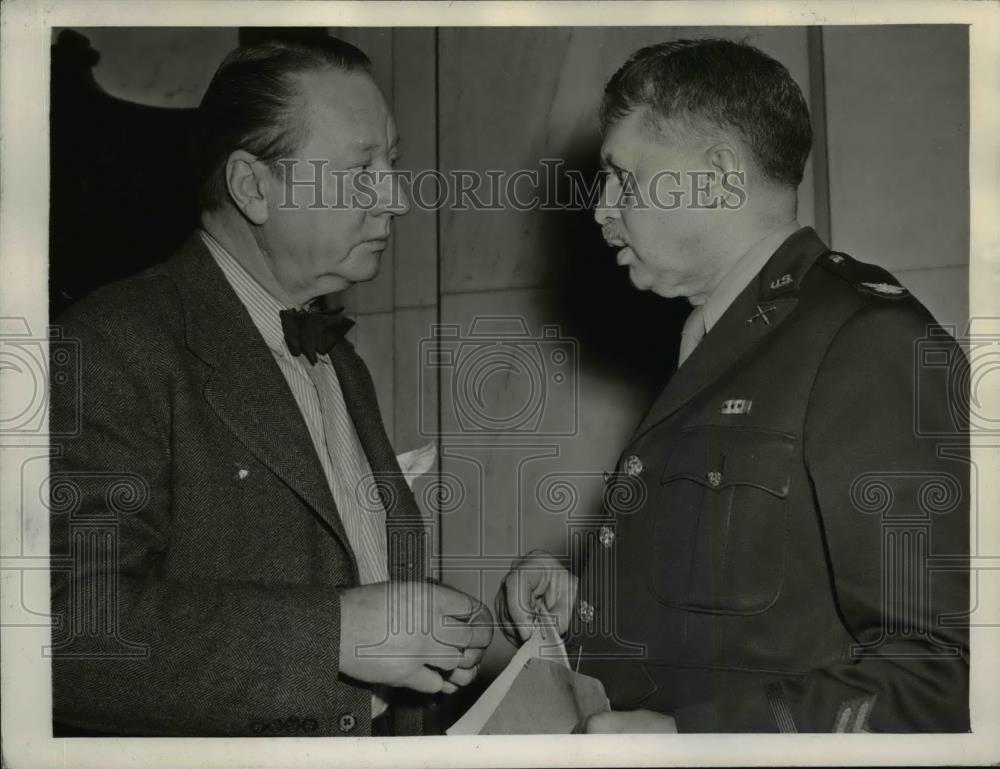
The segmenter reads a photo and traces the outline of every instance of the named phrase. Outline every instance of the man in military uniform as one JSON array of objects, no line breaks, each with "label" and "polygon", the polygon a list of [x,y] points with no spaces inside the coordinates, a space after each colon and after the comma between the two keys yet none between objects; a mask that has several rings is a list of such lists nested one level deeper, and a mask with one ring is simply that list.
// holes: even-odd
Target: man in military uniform
[{"label": "man in military uniform", "polygon": [[[921,304],[883,270],[830,250],[812,229],[796,223],[796,192],[811,143],[810,116],[800,91],[783,66],[749,45],[722,40],[670,42],[640,50],[611,78],[602,101],[603,163],[610,173],[597,219],[635,286],[667,297],[686,296],[694,307],[682,336],[679,366],[622,452],[585,565],[573,574],[547,553],[535,552],[521,559],[505,580],[496,604],[507,637],[524,638],[530,631],[530,615],[542,607],[555,615],[581,671],[601,678],[614,708],[581,725],[588,732],[851,732],[968,731],[968,527],[969,523],[967,396],[948,388],[967,381],[964,354]],[[666,199],[660,180],[676,183],[703,173],[685,206],[648,205]],[[918,352],[927,343],[945,367],[920,370]],[[915,414],[934,423],[935,438],[916,428]],[[726,178],[744,181],[735,205]]]}]

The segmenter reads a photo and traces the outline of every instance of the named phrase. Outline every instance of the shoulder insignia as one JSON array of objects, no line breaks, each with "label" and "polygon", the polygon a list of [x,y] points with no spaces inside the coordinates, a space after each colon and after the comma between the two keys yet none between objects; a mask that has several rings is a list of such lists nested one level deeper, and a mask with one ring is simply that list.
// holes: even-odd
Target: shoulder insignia
[{"label": "shoulder insignia", "polygon": [[845,254],[837,252],[829,252],[820,259],[821,263],[829,270],[853,285],[857,291],[882,298],[899,299],[910,295],[907,289],[899,284],[891,273],[876,265],[860,262]]},{"label": "shoulder insignia", "polygon": [[892,296],[900,295],[906,292],[906,289],[899,285],[895,285],[887,283],[880,283],[862,282],[860,285],[880,294]]}]

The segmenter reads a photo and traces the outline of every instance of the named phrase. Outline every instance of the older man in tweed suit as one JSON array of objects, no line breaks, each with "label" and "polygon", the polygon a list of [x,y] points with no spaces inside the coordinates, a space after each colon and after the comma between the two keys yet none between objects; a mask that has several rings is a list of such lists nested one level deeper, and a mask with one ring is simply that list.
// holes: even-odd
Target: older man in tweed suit
[{"label": "older man in tweed suit", "polygon": [[[352,284],[375,277],[394,217],[409,207],[392,178],[396,127],[360,50],[332,38],[316,42],[238,48],[223,62],[199,107],[202,227],[167,263],[96,292],[61,317],[64,336],[78,340],[82,365],[79,404],[68,386],[52,381],[52,434],[78,432],[54,448],[52,482],[54,728],[57,734],[204,735],[383,735],[420,733],[427,696],[469,684],[491,635],[489,612],[464,593],[425,581],[424,523],[383,429],[369,372],[343,335],[352,324],[329,299]],[[290,159],[337,172],[335,190],[312,187],[313,199],[300,200],[286,183]]]}]

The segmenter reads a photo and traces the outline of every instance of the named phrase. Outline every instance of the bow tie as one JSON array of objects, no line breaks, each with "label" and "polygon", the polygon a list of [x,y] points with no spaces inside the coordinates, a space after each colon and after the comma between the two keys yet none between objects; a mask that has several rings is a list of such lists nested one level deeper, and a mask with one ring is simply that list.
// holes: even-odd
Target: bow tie
[{"label": "bow tie", "polygon": [[279,312],[285,340],[289,350],[293,356],[304,354],[311,364],[315,365],[318,355],[327,354],[343,339],[345,334],[355,325],[355,321],[343,315],[343,306],[329,310],[309,310],[287,309]]}]

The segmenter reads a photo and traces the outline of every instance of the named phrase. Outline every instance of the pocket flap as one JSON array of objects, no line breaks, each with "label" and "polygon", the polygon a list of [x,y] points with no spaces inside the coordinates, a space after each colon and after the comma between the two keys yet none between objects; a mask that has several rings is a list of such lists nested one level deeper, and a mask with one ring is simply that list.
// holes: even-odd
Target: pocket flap
[{"label": "pocket flap", "polygon": [[737,486],[747,486],[757,488],[780,498],[785,498],[789,493],[791,462],[798,443],[794,436],[769,431],[746,429],[699,427],[685,430],[671,452],[660,478],[661,485],[680,480],[689,480],[713,491],[720,491]]}]

